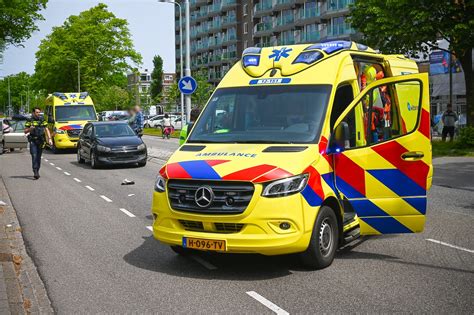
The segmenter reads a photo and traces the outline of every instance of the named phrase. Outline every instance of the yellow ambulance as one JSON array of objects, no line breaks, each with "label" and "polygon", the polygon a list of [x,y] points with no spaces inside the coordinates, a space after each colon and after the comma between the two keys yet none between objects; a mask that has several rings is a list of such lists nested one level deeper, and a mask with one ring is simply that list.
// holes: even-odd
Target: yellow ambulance
[{"label": "yellow ambulance", "polygon": [[155,184],[152,207],[154,237],[180,254],[192,249],[234,253],[257,253],[268,255],[299,253],[304,265],[316,269],[331,265],[336,250],[361,235],[377,235],[393,233],[417,233],[423,231],[427,204],[427,195],[432,179],[428,75],[419,73],[415,62],[401,55],[382,55],[364,45],[348,41],[334,41],[321,43],[263,48],[249,48],[244,51],[241,60],[228,71],[209,100],[186,141],[170,158],[160,171]]},{"label": "yellow ambulance", "polygon": [[54,153],[61,149],[72,149],[76,148],[80,133],[84,125],[88,122],[97,121],[97,117],[93,101],[87,92],[75,93],[63,93],[55,92],[47,97],[44,110],[45,118],[48,122],[48,127],[53,137],[53,144],[51,148]]}]

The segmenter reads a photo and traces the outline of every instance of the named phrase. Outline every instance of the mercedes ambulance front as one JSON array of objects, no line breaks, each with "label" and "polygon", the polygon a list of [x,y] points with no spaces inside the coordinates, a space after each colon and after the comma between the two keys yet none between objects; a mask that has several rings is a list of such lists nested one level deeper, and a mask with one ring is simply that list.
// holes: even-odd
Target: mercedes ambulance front
[{"label": "mercedes ambulance front", "polygon": [[[185,144],[176,151],[160,171],[155,184],[152,208],[154,237],[180,253],[190,249],[237,253],[258,253],[268,255],[300,253],[304,263],[313,268],[327,267],[332,261],[336,250],[347,237],[358,235],[360,229],[363,234],[383,234],[362,223],[355,212],[351,217],[349,207],[344,208],[346,190],[336,188],[333,158],[328,139],[334,134],[330,123],[332,103],[338,83],[356,79],[351,53],[362,51],[369,56],[378,55],[365,46],[349,42],[336,42],[333,47],[329,44],[303,45],[268,48],[250,48],[245,51],[241,60],[224,77],[196,122]],[[420,215],[420,220],[407,227],[416,232],[423,228],[424,216]],[[355,170],[353,176],[359,176],[359,171]]]}]

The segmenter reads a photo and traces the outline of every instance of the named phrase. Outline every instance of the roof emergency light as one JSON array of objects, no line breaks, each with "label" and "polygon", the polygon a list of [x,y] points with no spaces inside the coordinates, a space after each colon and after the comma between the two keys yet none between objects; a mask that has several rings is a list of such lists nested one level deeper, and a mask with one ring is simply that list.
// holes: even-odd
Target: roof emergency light
[{"label": "roof emergency light", "polygon": [[294,59],[293,64],[302,63],[308,64],[308,65],[313,63],[318,60],[323,58],[323,54],[321,52],[317,51],[303,51],[303,52],[299,54],[295,60]]},{"label": "roof emergency light", "polygon": [[259,55],[247,55],[245,56],[244,56],[242,61],[244,67],[253,66],[257,66],[259,65],[260,57]]}]

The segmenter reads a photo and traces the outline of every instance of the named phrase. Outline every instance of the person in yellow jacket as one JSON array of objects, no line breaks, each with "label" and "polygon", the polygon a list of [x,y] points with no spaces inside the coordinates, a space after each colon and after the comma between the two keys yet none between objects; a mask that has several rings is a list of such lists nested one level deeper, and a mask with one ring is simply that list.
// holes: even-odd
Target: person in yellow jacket
[{"label": "person in yellow jacket", "polygon": [[181,130],[179,138],[179,144],[180,146],[186,141],[187,137],[191,130],[195,121],[198,117],[200,113],[200,111],[198,108],[194,108],[191,110],[190,117],[190,122],[184,126],[183,127]]}]

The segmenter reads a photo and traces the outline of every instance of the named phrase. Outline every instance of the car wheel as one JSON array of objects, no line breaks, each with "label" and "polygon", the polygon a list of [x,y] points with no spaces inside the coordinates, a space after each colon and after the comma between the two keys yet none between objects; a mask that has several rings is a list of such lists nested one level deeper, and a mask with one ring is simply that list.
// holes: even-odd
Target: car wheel
[{"label": "car wheel", "polygon": [[145,127],[146,128],[150,128],[150,125],[149,124],[145,124],[144,128]]},{"label": "car wheel", "polygon": [[99,161],[98,163],[96,155],[93,151],[91,154],[91,166],[93,169],[97,169],[99,166]]},{"label": "car wheel", "polygon": [[51,151],[55,154],[59,153],[58,152],[58,150],[55,145],[54,140],[53,143],[50,147]]},{"label": "car wheel", "polygon": [[14,152],[15,148],[10,148],[10,152]]},{"label": "car wheel", "polygon": [[81,164],[85,163],[85,161],[82,157],[80,153],[80,147],[78,147],[77,150],[77,161],[80,165]]},{"label": "car wheel", "polygon": [[0,142],[0,154],[1,156],[4,152],[4,142],[2,142],[4,141]]},{"label": "car wheel", "polygon": [[147,160],[146,159],[143,161],[138,162],[138,166],[141,167],[142,167],[146,166]]},{"label": "car wheel", "polygon": [[190,250],[181,246],[173,245],[174,246],[170,246],[171,250],[177,254],[180,255],[184,256],[189,254],[190,252]]},{"label": "car wheel", "polygon": [[303,265],[311,269],[321,269],[330,265],[333,261],[338,243],[339,229],[336,216],[333,210],[327,206],[322,206],[319,212],[314,225],[309,245],[306,251],[300,254]]}]

